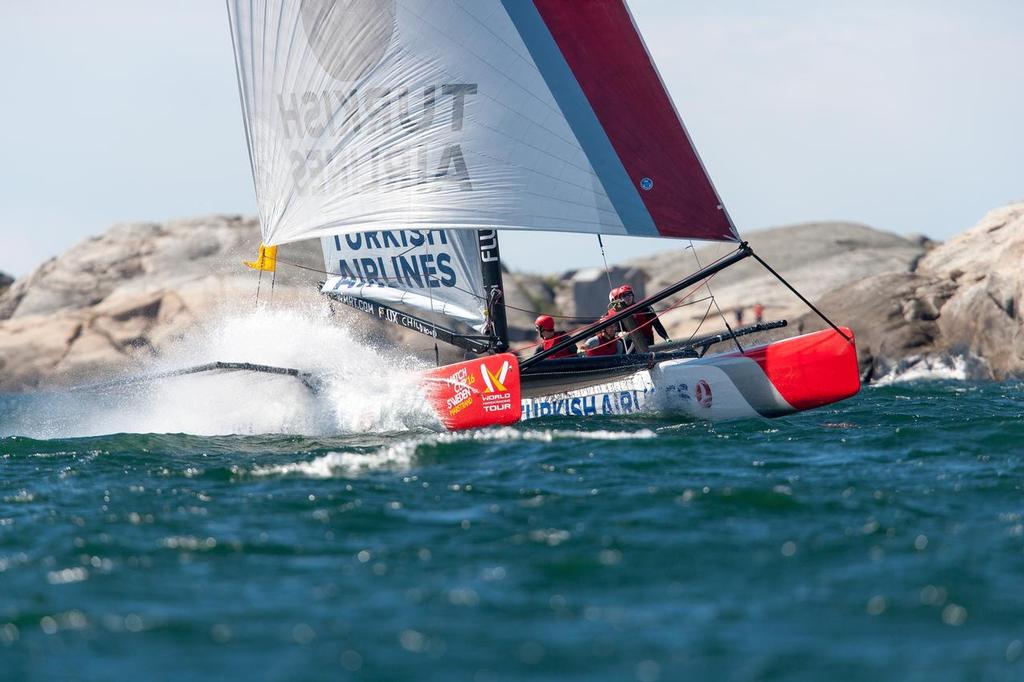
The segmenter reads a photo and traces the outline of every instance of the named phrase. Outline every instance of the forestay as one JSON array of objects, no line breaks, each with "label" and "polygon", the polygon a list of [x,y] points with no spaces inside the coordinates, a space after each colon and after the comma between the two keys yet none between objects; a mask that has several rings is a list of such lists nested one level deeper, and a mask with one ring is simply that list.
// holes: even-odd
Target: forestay
[{"label": "forestay", "polygon": [[467,228],[537,230],[734,240],[737,234],[707,176],[622,0],[228,0],[243,113],[265,244],[372,230]]},{"label": "forestay", "polygon": [[481,332],[485,325],[485,301],[476,232],[461,230],[383,230],[322,237],[325,269],[333,275],[323,285],[323,291],[352,296],[390,305],[398,304],[460,320]]}]

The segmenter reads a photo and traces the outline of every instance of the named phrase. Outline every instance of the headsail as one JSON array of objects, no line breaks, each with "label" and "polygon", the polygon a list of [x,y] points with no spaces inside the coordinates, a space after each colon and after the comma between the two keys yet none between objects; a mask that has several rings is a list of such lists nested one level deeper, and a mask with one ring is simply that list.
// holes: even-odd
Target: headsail
[{"label": "headsail", "polygon": [[703,168],[621,0],[228,0],[243,112],[265,244],[370,230],[465,228],[538,230],[733,240],[738,236]]},{"label": "headsail", "polygon": [[475,232],[463,230],[381,230],[337,235],[322,238],[325,269],[333,275],[323,284],[323,291],[356,297],[388,305],[396,304],[461,320],[480,332],[486,324],[486,301]]}]

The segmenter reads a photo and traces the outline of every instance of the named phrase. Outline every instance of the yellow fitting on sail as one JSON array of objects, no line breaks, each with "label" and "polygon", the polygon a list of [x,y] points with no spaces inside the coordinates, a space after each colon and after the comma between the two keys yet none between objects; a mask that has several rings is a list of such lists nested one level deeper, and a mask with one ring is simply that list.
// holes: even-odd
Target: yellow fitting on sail
[{"label": "yellow fitting on sail", "polygon": [[260,244],[257,260],[253,262],[243,261],[245,265],[252,269],[272,272],[276,270],[277,246],[268,246]]}]

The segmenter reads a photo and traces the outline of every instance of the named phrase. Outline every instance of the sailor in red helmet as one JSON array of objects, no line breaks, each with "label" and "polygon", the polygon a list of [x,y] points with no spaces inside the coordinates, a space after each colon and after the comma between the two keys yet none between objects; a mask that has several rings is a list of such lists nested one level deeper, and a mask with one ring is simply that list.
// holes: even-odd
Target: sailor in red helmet
[{"label": "sailor in red helmet", "polygon": [[[541,351],[550,349],[565,338],[566,332],[560,330],[556,331],[554,321],[552,317],[548,315],[539,315],[535,321],[535,326],[542,342],[536,346],[534,354],[540,353]],[[577,354],[577,348],[575,344],[570,344],[547,357],[552,358],[575,357]]]},{"label": "sailor in red helmet", "polygon": [[[654,344],[654,334],[655,330],[666,342],[671,340],[665,328],[651,306],[646,306],[632,316],[623,320],[621,324],[625,331],[629,333],[626,352],[647,352],[650,346]],[[609,315],[633,305],[635,299],[632,287],[626,284],[612,290],[609,295],[610,301]]]},{"label": "sailor in red helmet", "polygon": [[[593,337],[591,337],[584,342],[584,351],[586,356],[590,357],[599,356],[616,355],[624,353],[624,345],[617,332],[617,325],[612,325],[602,329]],[[608,319],[607,314],[598,320],[601,321]]]}]

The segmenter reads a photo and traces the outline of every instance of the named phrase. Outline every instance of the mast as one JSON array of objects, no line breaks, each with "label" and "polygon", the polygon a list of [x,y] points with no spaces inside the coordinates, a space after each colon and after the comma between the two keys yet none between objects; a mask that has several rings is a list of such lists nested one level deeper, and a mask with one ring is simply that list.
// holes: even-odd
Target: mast
[{"label": "mast", "polygon": [[501,264],[497,230],[477,230],[483,285],[486,298],[487,320],[486,332],[491,336],[491,350],[496,353],[505,352],[509,346]]}]

